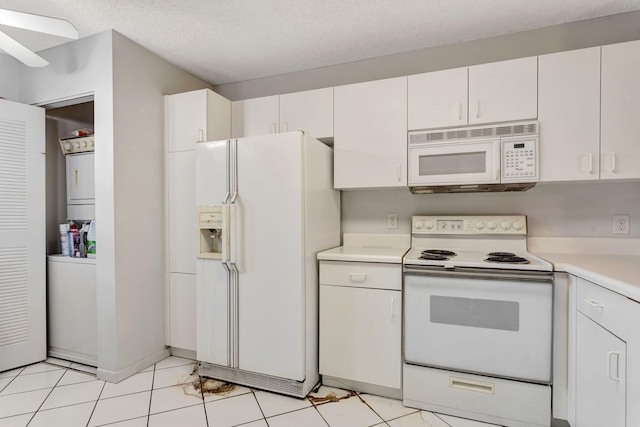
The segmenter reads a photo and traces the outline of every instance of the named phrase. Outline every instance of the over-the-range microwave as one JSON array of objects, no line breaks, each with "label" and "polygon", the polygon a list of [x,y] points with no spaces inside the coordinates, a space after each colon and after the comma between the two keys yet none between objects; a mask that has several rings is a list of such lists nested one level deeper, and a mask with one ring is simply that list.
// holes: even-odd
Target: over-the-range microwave
[{"label": "over-the-range microwave", "polygon": [[411,191],[418,194],[433,193],[507,191],[523,191],[534,187],[538,180],[538,121],[523,122],[477,127],[471,127],[441,130],[417,131],[409,132],[408,143],[408,183]]}]

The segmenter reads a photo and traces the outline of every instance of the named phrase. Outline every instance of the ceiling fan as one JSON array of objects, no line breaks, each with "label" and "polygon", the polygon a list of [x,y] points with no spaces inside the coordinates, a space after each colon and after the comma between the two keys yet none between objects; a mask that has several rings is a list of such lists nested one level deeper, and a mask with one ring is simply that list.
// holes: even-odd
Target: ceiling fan
[{"label": "ceiling fan", "polygon": [[[78,39],[78,30],[69,22],[65,20],[15,11],[4,9],[0,9],[0,25],[8,26],[72,39]],[[43,67],[49,64],[46,60],[12,38],[0,30],[0,49],[30,67]]]}]

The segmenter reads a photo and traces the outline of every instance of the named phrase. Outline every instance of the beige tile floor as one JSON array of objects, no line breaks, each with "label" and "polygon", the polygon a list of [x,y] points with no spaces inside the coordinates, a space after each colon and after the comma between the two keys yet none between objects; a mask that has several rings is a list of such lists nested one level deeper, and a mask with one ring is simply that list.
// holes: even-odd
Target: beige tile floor
[{"label": "beige tile floor", "polygon": [[[117,384],[106,383],[95,378],[95,369],[54,359],[15,370],[0,372],[0,427],[90,427],[97,426],[132,427],[229,427],[233,426],[256,427],[355,427],[380,426],[403,427],[489,427],[489,424],[403,407],[401,401],[376,396],[323,387],[306,399],[298,399],[240,386],[212,381],[201,382],[194,370],[194,362],[184,358],[170,357]],[[331,393],[335,395],[336,399],[322,400]]]}]

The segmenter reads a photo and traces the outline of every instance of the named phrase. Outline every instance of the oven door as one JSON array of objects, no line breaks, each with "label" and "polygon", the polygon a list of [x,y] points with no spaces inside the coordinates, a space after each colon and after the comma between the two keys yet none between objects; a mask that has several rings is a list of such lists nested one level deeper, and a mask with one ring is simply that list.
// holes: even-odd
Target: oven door
[{"label": "oven door", "polygon": [[487,184],[500,182],[500,143],[499,139],[464,141],[451,141],[443,143],[433,143],[414,145],[409,145],[409,186],[455,185],[464,184]]},{"label": "oven door", "polygon": [[431,270],[427,267],[406,267],[404,278],[404,354],[406,363],[543,383],[551,383],[552,335],[552,312],[553,298],[551,273],[537,272],[514,272],[510,270],[468,269]]}]

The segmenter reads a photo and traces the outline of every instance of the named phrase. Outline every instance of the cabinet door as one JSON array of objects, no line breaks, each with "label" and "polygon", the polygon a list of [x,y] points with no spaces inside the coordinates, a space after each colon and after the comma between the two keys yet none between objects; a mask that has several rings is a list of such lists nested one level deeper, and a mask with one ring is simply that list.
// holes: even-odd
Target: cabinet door
[{"label": "cabinet door", "polygon": [[585,316],[581,313],[577,313],[577,363],[576,386],[576,425],[580,427],[625,427],[626,387],[626,344],[615,336]]},{"label": "cabinet door", "polygon": [[338,189],[373,188],[406,187],[407,183],[407,77],[396,78],[342,86],[334,88],[335,106],[334,168],[334,187]]},{"label": "cabinet door", "polygon": [[398,389],[401,385],[401,292],[385,290],[320,285],[320,374]]},{"label": "cabinet door", "polygon": [[300,129],[308,132],[314,138],[333,138],[333,87],[280,95],[280,132],[294,131]]},{"label": "cabinet door", "polygon": [[539,56],[538,118],[540,125],[540,181],[570,181],[599,179],[599,153],[600,137],[599,133],[600,113],[600,47],[592,48]]},{"label": "cabinet door", "polygon": [[207,127],[207,115],[206,90],[200,90],[167,96],[166,99],[166,116],[167,146],[169,152],[189,150],[193,150],[196,142],[205,139]]},{"label": "cabinet door", "polygon": [[640,145],[638,141],[638,112],[640,110],[640,54],[640,41],[602,46],[602,60],[601,149],[601,179],[640,178]]},{"label": "cabinet door", "polygon": [[231,116],[232,122],[232,138],[238,138],[278,133],[279,111],[279,95],[271,96],[232,102],[232,112]]},{"label": "cabinet door", "polygon": [[95,197],[95,183],[94,152],[90,153],[67,155],[66,160],[67,186],[67,203],[72,204],[77,203],[79,204],[94,203]]},{"label": "cabinet door", "polygon": [[485,64],[469,67],[469,123],[471,124],[533,119],[537,117],[537,56]]},{"label": "cabinet door", "polygon": [[412,130],[454,126],[467,125],[467,96],[468,68],[460,68],[408,76],[408,129]]},{"label": "cabinet door", "polygon": [[169,255],[169,271],[171,272],[195,274],[195,255],[196,251],[195,230],[196,207],[195,194],[195,164],[196,152],[191,151],[168,153],[167,158],[168,189],[169,241],[168,247]]},{"label": "cabinet door", "polygon": [[193,351],[196,351],[196,278],[195,274],[170,273],[169,277],[170,287],[170,346]]}]

